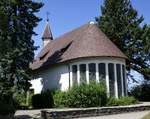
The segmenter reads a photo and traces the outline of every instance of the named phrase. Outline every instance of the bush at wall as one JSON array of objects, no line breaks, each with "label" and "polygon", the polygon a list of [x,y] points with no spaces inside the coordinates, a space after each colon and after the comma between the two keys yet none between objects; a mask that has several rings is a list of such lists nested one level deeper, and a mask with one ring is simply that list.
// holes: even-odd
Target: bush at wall
[{"label": "bush at wall", "polygon": [[60,107],[58,108],[65,107],[70,107],[68,106],[69,104],[68,105],[69,100],[68,102],[69,98],[68,100],[69,97],[67,92],[63,92],[58,90],[59,91],[55,91],[55,93],[53,97],[54,99],[54,103],[55,107]]},{"label": "bush at wall", "polygon": [[53,100],[52,92],[51,91],[47,91],[45,92],[40,93],[42,94],[37,94],[32,96],[32,104],[33,108],[37,109],[44,108],[52,108],[53,106],[54,101]]},{"label": "bush at wall", "polygon": [[17,109],[22,109],[23,107],[27,107],[26,102],[27,97],[26,99],[26,93],[22,93],[24,92],[20,93],[16,93],[15,98],[14,96],[15,100],[15,104]]},{"label": "bush at wall", "polygon": [[34,95],[32,98],[32,104],[34,108],[49,108],[54,107],[54,106],[59,108],[66,107],[76,108],[85,107],[94,107],[109,106],[113,106],[126,105],[135,104],[138,102],[135,98],[131,97],[120,97],[119,99],[113,98],[107,98],[105,83],[100,83],[90,82],[90,84],[83,83],[77,86],[77,85],[72,87],[71,89],[66,92],[58,91],[58,90],[54,92],[55,91],[50,91],[44,92],[41,94]]},{"label": "bush at wall", "polygon": [[[30,106],[31,108],[31,101],[33,94],[32,92],[31,92],[27,94],[26,92],[19,92],[17,93],[16,93],[14,97],[15,101],[16,108],[19,109],[29,109]],[[27,96],[28,94],[28,99],[27,100]]]},{"label": "bush at wall", "polygon": [[83,83],[78,86],[75,86],[68,91],[69,92],[60,92],[60,91],[55,93],[54,98],[55,105],[58,107],[59,106],[64,107],[62,106],[67,107],[90,107],[105,106],[107,101],[106,87],[105,87],[104,83],[98,83],[92,82],[89,84]]},{"label": "bush at wall", "polygon": [[0,95],[0,118],[2,115],[5,116],[10,114],[14,114],[16,110],[14,105],[14,101],[12,97],[12,93],[10,92],[6,93],[4,95],[4,93]]},{"label": "bush at wall", "polygon": [[3,117],[1,117],[2,116],[12,115],[13,116],[16,110],[14,104],[14,99],[12,98],[13,96],[12,97],[13,93],[10,91],[7,92],[6,90],[4,93],[0,93],[0,112],[0,118],[3,119]]},{"label": "bush at wall", "polygon": [[127,105],[136,104],[139,102],[133,97],[121,97],[118,99],[117,99],[113,97],[112,97],[108,99],[107,102],[107,106],[122,106]]},{"label": "bush at wall", "polygon": [[5,115],[14,114],[15,113],[15,109],[14,105],[5,103],[0,101],[0,115]]},{"label": "bush at wall", "polygon": [[150,101],[150,83],[146,82],[147,83],[144,83],[140,85],[135,87],[131,90],[130,95],[135,97],[136,98],[140,101]]}]

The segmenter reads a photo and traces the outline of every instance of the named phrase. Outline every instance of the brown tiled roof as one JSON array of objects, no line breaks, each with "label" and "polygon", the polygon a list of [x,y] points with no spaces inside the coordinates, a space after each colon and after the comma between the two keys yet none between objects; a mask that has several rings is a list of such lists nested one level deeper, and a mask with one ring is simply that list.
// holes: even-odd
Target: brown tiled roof
[{"label": "brown tiled roof", "polygon": [[72,31],[67,33],[60,37],[54,40],[44,47],[38,55],[36,59],[31,66],[31,68],[34,70],[42,68],[40,67],[48,66],[51,64],[56,64],[62,62],[69,61],[74,59],[90,57],[100,57],[104,56],[109,57],[128,58],[116,47],[112,41],[111,42],[102,31],[98,28],[96,24],[86,24]]},{"label": "brown tiled roof", "polygon": [[42,39],[52,39],[53,41],[53,38],[51,30],[48,22],[47,23],[43,33]]}]

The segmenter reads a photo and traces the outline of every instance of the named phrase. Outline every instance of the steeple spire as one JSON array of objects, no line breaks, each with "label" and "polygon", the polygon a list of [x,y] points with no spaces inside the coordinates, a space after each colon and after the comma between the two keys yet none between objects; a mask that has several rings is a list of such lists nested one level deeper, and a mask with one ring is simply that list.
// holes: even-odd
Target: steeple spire
[{"label": "steeple spire", "polygon": [[50,28],[49,21],[49,16],[48,18],[49,13],[47,11],[47,17],[46,26],[43,33],[42,38],[43,42],[43,46],[46,46],[52,39],[53,41],[53,36]]}]

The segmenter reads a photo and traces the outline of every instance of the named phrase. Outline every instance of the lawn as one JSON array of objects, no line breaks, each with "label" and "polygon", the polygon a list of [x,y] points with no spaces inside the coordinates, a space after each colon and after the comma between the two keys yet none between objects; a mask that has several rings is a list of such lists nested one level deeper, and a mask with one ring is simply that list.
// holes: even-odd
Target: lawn
[{"label": "lawn", "polygon": [[141,119],[150,119],[150,113],[148,114]]}]

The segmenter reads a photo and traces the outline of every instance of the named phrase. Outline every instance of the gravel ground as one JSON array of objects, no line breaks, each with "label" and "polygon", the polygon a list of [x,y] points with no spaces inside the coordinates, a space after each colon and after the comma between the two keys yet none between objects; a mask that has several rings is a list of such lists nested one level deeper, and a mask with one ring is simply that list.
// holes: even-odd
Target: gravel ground
[{"label": "gravel ground", "polygon": [[118,114],[114,115],[102,116],[94,117],[80,118],[78,119],[140,119],[144,116],[150,112],[150,111],[143,111],[141,112],[134,112],[130,113]]}]

